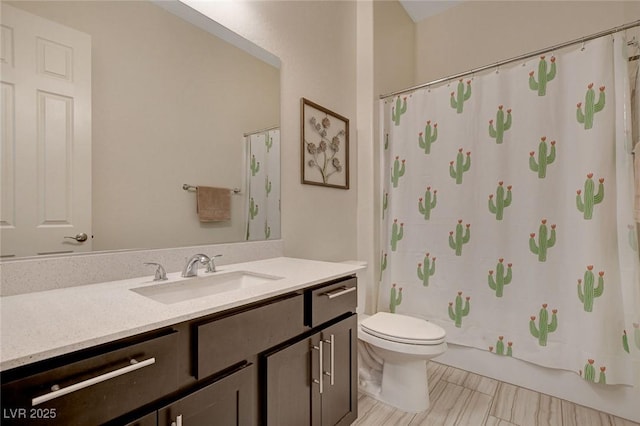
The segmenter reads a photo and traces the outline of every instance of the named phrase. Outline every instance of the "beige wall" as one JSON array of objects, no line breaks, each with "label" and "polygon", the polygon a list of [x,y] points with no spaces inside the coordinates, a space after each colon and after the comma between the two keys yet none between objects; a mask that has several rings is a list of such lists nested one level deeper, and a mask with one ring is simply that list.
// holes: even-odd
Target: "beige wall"
[{"label": "beige wall", "polygon": [[92,190],[94,250],[172,247],[244,240],[245,230],[245,205],[243,196],[232,196],[232,221],[202,224],[197,220],[195,193],[183,191],[182,184],[228,187],[241,187],[244,179],[244,133],[272,126],[279,122],[279,70],[148,2],[114,2],[74,1],[70,2],[14,2],[15,6],[87,33],[92,36]]},{"label": "beige wall", "polygon": [[423,83],[527,53],[592,34],[640,19],[640,2],[606,1],[469,1],[416,24],[416,78],[419,83]]},{"label": "beige wall", "polygon": [[415,85],[416,53],[416,27],[413,22],[400,3],[396,1],[374,1],[374,79],[375,94],[379,95],[388,93]]},{"label": "beige wall", "polygon": [[[356,140],[356,2],[331,1],[203,2],[189,0],[185,2],[279,57],[282,62],[281,132],[282,150],[282,233],[285,255],[289,256],[325,260],[343,260],[356,258],[357,220],[357,166],[358,144]],[[300,184],[300,100],[302,96],[350,119],[350,190],[342,190]]]}]

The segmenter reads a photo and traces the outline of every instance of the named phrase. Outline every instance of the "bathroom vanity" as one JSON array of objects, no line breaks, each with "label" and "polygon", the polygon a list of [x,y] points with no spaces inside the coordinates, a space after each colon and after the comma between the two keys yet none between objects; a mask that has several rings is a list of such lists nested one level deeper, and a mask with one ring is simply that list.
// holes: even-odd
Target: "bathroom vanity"
[{"label": "bathroom vanity", "polygon": [[[284,258],[221,267],[217,274],[267,274],[275,278],[259,284],[179,301],[160,302],[140,293],[141,287],[192,285],[195,281],[172,277],[169,282],[159,283],[135,279],[2,298],[3,332],[22,325],[22,336],[14,330],[10,336],[3,335],[2,360],[2,424],[91,425],[95,424],[134,425],[348,425],[357,418],[357,371],[356,266]],[[16,304],[32,303],[20,311]],[[77,309],[79,315],[73,315],[68,309]],[[18,318],[7,315],[21,311]]]}]

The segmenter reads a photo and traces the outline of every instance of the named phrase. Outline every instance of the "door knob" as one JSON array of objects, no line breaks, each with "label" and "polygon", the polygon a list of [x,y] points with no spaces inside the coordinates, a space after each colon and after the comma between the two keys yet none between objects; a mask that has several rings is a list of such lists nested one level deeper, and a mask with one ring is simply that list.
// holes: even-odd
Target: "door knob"
[{"label": "door knob", "polygon": [[66,236],[63,238],[68,239],[73,239],[77,241],[78,242],[83,242],[87,240],[88,239],[88,235],[87,234],[83,232],[84,233],[78,233],[77,235],[73,236]]}]

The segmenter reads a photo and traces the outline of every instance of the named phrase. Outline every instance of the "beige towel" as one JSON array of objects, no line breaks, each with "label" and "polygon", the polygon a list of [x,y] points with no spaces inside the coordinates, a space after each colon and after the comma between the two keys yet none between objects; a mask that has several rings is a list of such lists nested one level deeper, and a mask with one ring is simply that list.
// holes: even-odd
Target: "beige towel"
[{"label": "beige towel", "polygon": [[231,219],[231,191],[227,188],[216,188],[212,187],[198,186],[197,189],[197,212],[200,222],[206,222],[227,221]]}]

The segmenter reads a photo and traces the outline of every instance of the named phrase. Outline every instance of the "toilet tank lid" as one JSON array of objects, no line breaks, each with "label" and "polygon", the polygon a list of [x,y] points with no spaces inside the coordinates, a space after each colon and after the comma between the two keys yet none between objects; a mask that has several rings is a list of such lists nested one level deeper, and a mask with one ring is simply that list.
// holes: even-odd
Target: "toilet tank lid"
[{"label": "toilet tank lid", "polygon": [[397,338],[408,340],[423,341],[442,340],[445,336],[445,330],[441,327],[426,320],[405,315],[388,313],[389,312],[379,312],[361,321],[361,326],[374,332]]}]

